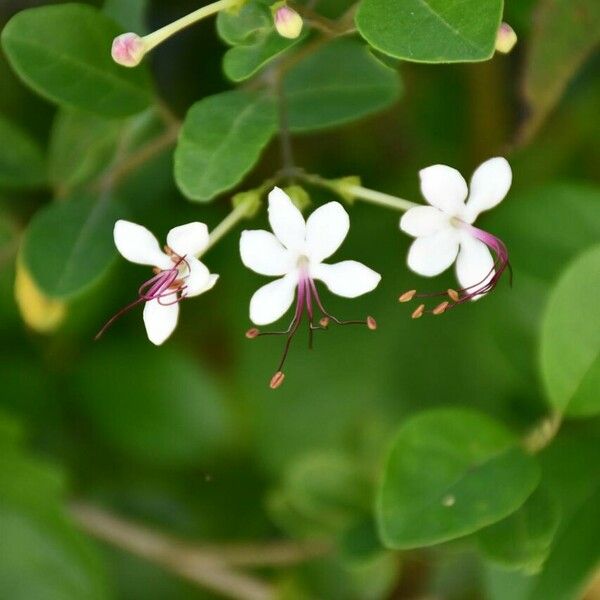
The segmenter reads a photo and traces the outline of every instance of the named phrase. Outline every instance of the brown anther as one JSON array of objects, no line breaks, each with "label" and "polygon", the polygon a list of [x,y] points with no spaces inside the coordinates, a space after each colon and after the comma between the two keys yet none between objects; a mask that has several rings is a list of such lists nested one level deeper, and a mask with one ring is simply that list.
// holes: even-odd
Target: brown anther
[{"label": "brown anther", "polygon": [[425,305],[424,304],[420,304],[413,312],[411,316],[413,319],[417,319],[422,317],[424,313],[425,309]]},{"label": "brown anther", "polygon": [[173,250],[167,245],[166,244],[163,248],[164,252],[170,257],[174,256],[175,254]]},{"label": "brown anther", "polygon": [[330,321],[331,320],[327,317],[324,317],[320,319],[319,324],[321,328],[326,329],[328,328]]},{"label": "brown anther", "polygon": [[184,285],[184,280],[182,279],[177,279],[173,281],[173,282],[169,287],[169,289],[178,290]]},{"label": "brown anther", "polygon": [[156,275],[160,274],[162,271],[163,270],[158,267],[153,267],[153,273]]},{"label": "brown anther", "polygon": [[275,389],[279,388],[283,383],[285,378],[285,374],[281,371],[278,371],[272,378],[270,382],[270,388],[274,390]]},{"label": "brown anther", "polygon": [[377,329],[377,323],[375,319],[371,316],[368,316],[366,320],[367,328],[373,331]]},{"label": "brown anther", "polygon": [[454,302],[458,302],[460,298],[460,297],[457,291],[453,289],[448,289],[447,292],[448,297]]},{"label": "brown anther", "polygon": [[245,337],[248,339],[255,339],[260,333],[259,329],[257,328],[251,328],[246,332]]},{"label": "brown anther", "polygon": [[432,311],[434,315],[440,315],[444,313],[448,307],[449,306],[449,302],[448,301],[444,301],[437,306]]},{"label": "brown anther", "polygon": [[399,302],[404,303],[408,302],[412,300],[416,294],[417,290],[410,290],[400,295],[398,299]]}]

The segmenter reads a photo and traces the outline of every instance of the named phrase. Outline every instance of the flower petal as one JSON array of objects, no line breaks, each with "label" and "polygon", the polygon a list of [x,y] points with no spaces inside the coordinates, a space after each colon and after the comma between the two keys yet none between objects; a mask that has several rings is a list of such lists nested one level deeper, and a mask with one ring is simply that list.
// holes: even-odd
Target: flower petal
[{"label": "flower petal", "polygon": [[143,317],[148,337],[151,342],[156,345],[160,345],[165,342],[172,333],[176,327],[179,313],[179,305],[176,301],[169,305],[170,297],[162,299],[163,305],[156,299],[146,302],[143,313]]},{"label": "flower petal", "polygon": [[432,206],[420,206],[410,209],[401,217],[400,224],[400,228],[406,233],[414,237],[426,236],[437,232],[449,225],[449,218],[447,214]]},{"label": "flower petal", "polygon": [[[482,285],[491,279],[494,273],[492,270],[494,265],[494,260],[490,251],[484,243],[468,234],[464,234],[461,238],[460,243],[460,249],[456,263],[456,275],[460,285],[464,288]],[[482,297],[483,294],[476,297],[475,299]]]},{"label": "flower petal", "polygon": [[315,279],[323,281],[331,292],[342,297],[354,298],[369,292],[376,288],[381,279],[381,275],[359,262],[350,260],[340,262],[332,265],[326,264],[320,264],[311,268],[311,276]]},{"label": "flower petal", "polygon": [[242,232],[240,240],[240,253],[243,264],[250,269],[262,275],[275,276],[280,276],[285,274],[291,270],[294,266],[293,255],[290,251],[286,249],[272,233],[261,230],[247,230]]},{"label": "flower petal", "polygon": [[467,185],[462,175],[455,169],[445,165],[434,165],[420,171],[421,189],[423,195],[428,203],[451,216],[461,216],[464,210],[464,202],[468,193]]},{"label": "flower petal", "polygon": [[459,247],[459,238],[458,233],[451,228],[447,228],[431,235],[417,238],[412,244],[409,250],[408,259],[408,266],[418,274],[431,277],[439,274],[448,268],[455,261]]},{"label": "flower petal", "polygon": [[311,260],[318,263],[332,255],[340,246],[348,234],[350,223],[348,214],[342,205],[338,202],[330,202],[315,210],[308,219],[306,223],[306,252]]},{"label": "flower petal", "polygon": [[306,231],[305,221],[300,211],[293,203],[289,196],[279,188],[275,187],[269,194],[269,206],[268,210],[270,223],[274,234],[285,247],[291,250],[303,251]]},{"label": "flower petal", "polygon": [[263,286],[256,291],[252,297],[250,303],[250,319],[257,325],[265,325],[274,322],[284,315],[288,310],[293,302],[295,289],[298,281],[297,274],[294,272]]},{"label": "flower petal", "polygon": [[492,208],[500,203],[508,193],[512,183],[512,170],[507,160],[501,157],[496,157],[485,162],[477,168],[472,177],[470,185],[470,193],[469,198],[466,204],[466,219],[469,223],[473,223],[479,214],[484,211]]},{"label": "flower petal", "polygon": [[172,250],[180,256],[196,256],[206,248],[208,244],[209,238],[208,228],[204,223],[198,222],[192,222],[174,228],[170,230],[167,236],[167,244]]},{"label": "flower petal", "polygon": [[185,276],[185,289],[184,294],[186,298],[197,296],[206,291],[210,278],[210,273],[208,268],[199,260],[193,256],[188,256],[185,260],[189,269],[189,270]]},{"label": "flower petal", "polygon": [[115,223],[113,234],[115,245],[122,256],[131,262],[144,265],[156,266],[165,269],[172,267],[171,259],[160,249],[159,243],[156,238],[149,230],[142,226],[125,220],[120,220]]}]

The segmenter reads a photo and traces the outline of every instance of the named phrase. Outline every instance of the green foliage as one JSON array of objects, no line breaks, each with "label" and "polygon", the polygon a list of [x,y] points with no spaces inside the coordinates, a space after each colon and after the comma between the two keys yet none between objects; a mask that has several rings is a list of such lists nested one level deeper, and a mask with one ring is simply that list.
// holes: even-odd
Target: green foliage
[{"label": "green foliage", "polygon": [[396,58],[417,62],[438,63],[479,61],[489,59],[494,53],[496,35],[502,15],[503,0],[466,0],[461,2],[442,0],[407,0],[400,2],[393,0],[362,0],[356,16],[356,24],[361,35],[376,49]]},{"label": "green foliage", "polygon": [[517,447],[516,441],[505,428],[485,415],[464,409],[440,409],[420,414],[405,422],[398,433],[386,465],[377,503],[377,515],[381,535],[385,545],[391,548],[411,548],[430,545],[457,538],[481,529],[504,518],[519,508],[534,490],[539,480],[539,470],[534,460]]},{"label": "green foliage", "polygon": [[595,246],[576,260],[561,278],[551,296],[542,326],[541,345],[541,368],[549,400],[558,411],[574,416],[594,415],[600,413],[600,348],[600,321],[589,316],[596,314],[600,299],[600,246]]},{"label": "green foliage", "polygon": [[123,215],[123,209],[108,194],[75,196],[59,203],[52,204],[36,214],[28,229],[23,248],[23,259],[34,280],[46,295],[55,298],[67,299],[79,294],[105,273],[116,254],[112,237],[112,231],[115,221]]},{"label": "green foliage", "polygon": [[195,104],[188,113],[180,135],[175,157],[175,179],[183,194],[191,200],[207,202],[236,185],[257,162],[261,153],[276,129],[276,109],[270,98],[262,94],[242,91],[232,91],[209,97]]},{"label": "green foliage", "polygon": [[0,114],[0,138],[2,142],[0,146],[0,188],[6,187],[11,188],[35,188],[43,185],[46,179],[45,166],[45,161],[42,151],[36,142],[27,134]]},{"label": "green foliage", "polygon": [[300,132],[313,131],[350,122],[388,107],[396,101],[400,95],[401,87],[398,75],[391,69],[376,59],[366,46],[353,40],[340,39],[323,47],[300,62],[289,71],[284,80],[284,87],[290,130]]},{"label": "green foliage", "polygon": [[78,109],[108,117],[121,117],[141,112],[152,103],[152,90],[148,73],[144,68],[134,70],[121,68],[112,61],[109,50],[113,38],[121,32],[116,24],[96,9],[82,4],[64,4],[30,9],[16,14],[2,31],[2,44],[11,65],[20,78],[37,93],[66,108]]},{"label": "green foliage", "polygon": [[103,12],[123,27],[124,30],[135,32],[141,35],[145,33],[146,27],[146,14],[148,6],[148,0],[128,0],[126,3],[121,0],[105,0],[103,10]]},{"label": "green foliage", "polygon": [[15,424],[0,413],[0,529],[3,533],[0,537],[0,596],[17,600],[64,600],[74,598],[85,600],[103,600],[110,597],[98,558],[86,540],[82,538],[65,516],[62,509],[63,482],[61,474],[54,468],[32,459],[24,453]]}]

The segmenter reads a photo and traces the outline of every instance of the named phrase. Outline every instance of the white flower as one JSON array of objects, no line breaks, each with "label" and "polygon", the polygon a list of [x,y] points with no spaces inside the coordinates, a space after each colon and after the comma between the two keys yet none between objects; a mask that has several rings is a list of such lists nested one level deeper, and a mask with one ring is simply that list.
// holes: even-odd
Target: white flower
[{"label": "white flower", "polygon": [[134,263],[153,267],[155,275],[139,288],[137,299],[118,313],[104,326],[97,338],[121,315],[141,302],[145,302],[143,317],[149,340],[156,345],[160,345],[169,337],[176,327],[179,313],[179,302],[185,298],[197,296],[211,289],[218,279],[218,275],[210,274],[208,268],[195,257],[206,249],[209,239],[208,229],[205,224],[197,222],[190,223],[171,229],[167,237],[167,246],[162,250],[155,236],[143,226],[124,220],[118,220],[114,228],[114,239],[117,249],[124,258]]},{"label": "white flower", "polygon": [[[459,302],[480,297],[494,287],[502,273],[509,266],[506,246],[496,237],[472,225],[481,212],[492,208],[501,202],[509,190],[512,182],[511,168],[505,159],[498,157],[486,161],[474,172],[469,189],[463,177],[457,170],[445,165],[435,165],[420,171],[421,189],[424,197],[431,206],[420,206],[408,210],[400,220],[400,226],[403,231],[416,238],[409,250],[408,265],[416,273],[430,277],[440,274],[456,262],[456,275],[462,289],[458,291]],[[451,293],[451,299],[456,302],[456,298]],[[495,260],[490,249],[496,254]]]},{"label": "white flower", "polygon": [[[322,281],[333,294],[349,298],[354,298],[374,290],[381,278],[379,274],[359,262],[349,260],[333,264],[323,263],[340,247],[349,230],[349,216],[340,203],[330,202],[315,210],[306,221],[287,195],[280,188],[274,188],[269,195],[269,219],[273,233],[261,230],[243,231],[240,241],[240,253],[244,265],[262,275],[280,277],[274,281],[263,286],[253,296],[250,303],[250,319],[257,325],[269,324],[281,318],[290,308],[296,295],[296,310],[290,327],[283,333],[289,336],[286,352],[289,341],[297,329],[305,312],[308,318],[309,330],[325,329],[331,320],[339,324],[354,323],[366,324],[373,330],[376,324],[372,318],[362,321],[340,321],[325,310],[318,294],[315,281]],[[317,310],[323,315],[317,327],[314,321]],[[257,330],[251,330],[247,337],[257,337],[261,333]],[[285,352],[277,374],[282,381],[281,368],[285,359]]]}]

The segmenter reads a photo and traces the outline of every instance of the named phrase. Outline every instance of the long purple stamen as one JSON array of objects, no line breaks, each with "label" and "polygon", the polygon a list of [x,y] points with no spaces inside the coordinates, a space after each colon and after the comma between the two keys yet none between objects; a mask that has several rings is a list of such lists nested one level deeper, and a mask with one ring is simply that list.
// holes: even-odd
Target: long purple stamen
[{"label": "long purple stamen", "polygon": [[[287,336],[282,355],[275,374],[271,379],[270,386],[274,390],[283,383],[285,376],[282,370],[288,355],[292,340],[299,328],[305,313],[307,318],[309,337],[309,349],[313,348],[313,337],[315,330],[327,330],[331,320],[339,325],[365,325],[372,330],[376,329],[376,321],[370,316],[365,320],[357,320],[347,321],[341,320],[334,316],[325,309],[318,293],[315,282],[305,273],[298,282],[296,307],[293,318],[288,328],[283,331],[270,331],[262,332],[256,328],[250,329],[245,336],[250,339],[263,336],[274,336],[283,335]],[[315,321],[315,304],[322,316],[317,325]]]},{"label": "long purple stamen", "polygon": [[[96,335],[94,339],[97,340],[122,316],[127,313],[142,302],[147,302],[156,299],[161,305],[166,306],[178,303],[185,298],[184,292],[186,288],[180,276],[179,267],[183,262],[187,266],[189,274],[189,265],[184,257],[180,257],[174,256],[177,260],[171,269],[162,270],[141,285],[138,289],[138,298],[118,311],[114,316],[110,318],[102,328]],[[174,297],[172,301],[165,303],[163,299],[173,296]]]},{"label": "long purple stamen", "polygon": [[408,302],[414,299],[426,299],[438,297],[447,297],[447,299],[430,310],[426,310],[425,304],[421,303],[412,313],[412,318],[417,319],[427,312],[439,316],[448,310],[484,294],[491,292],[497,285],[504,273],[508,268],[510,285],[512,285],[513,274],[509,259],[508,250],[504,242],[490,233],[463,222],[462,227],[468,231],[472,236],[481,241],[495,254],[494,264],[488,273],[478,282],[470,286],[456,290],[452,289],[426,294],[418,294],[416,290],[411,290],[402,294],[399,298],[399,302]]}]

